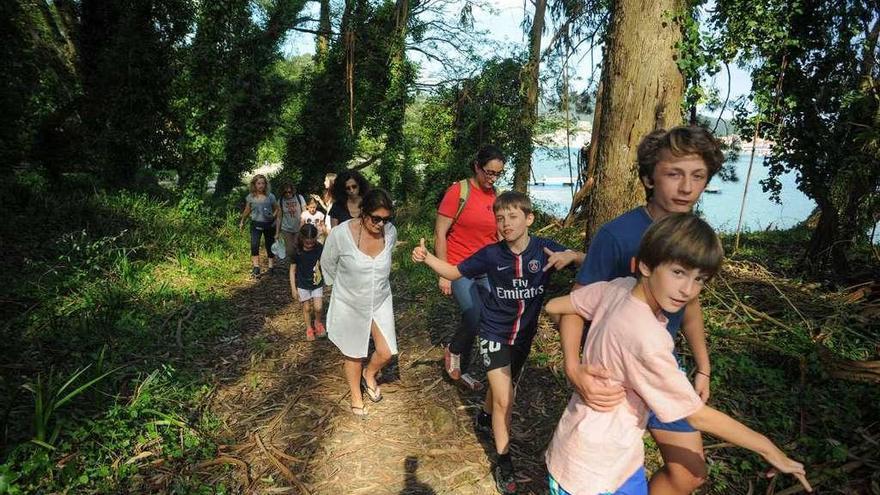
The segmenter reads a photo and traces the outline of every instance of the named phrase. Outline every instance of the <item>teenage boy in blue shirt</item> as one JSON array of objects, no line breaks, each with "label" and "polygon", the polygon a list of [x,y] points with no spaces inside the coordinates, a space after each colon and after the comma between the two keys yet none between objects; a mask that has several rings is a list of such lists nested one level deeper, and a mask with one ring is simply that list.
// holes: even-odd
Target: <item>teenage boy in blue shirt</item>
[{"label": "teenage boy in blue shirt", "polygon": [[475,426],[480,432],[493,433],[497,456],[493,472],[499,493],[507,494],[516,493],[516,483],[509,451],[511,414],[515,391],[514,386],[528,356],[536,330],[547,282],[552,271],[573,263],[583,263],[584,253],[569,250],[552,240],[529,236],[528,230],[534,220],[530,200],[525,194],[511,191],[500,195],[493,204],[498,230],[503,240],[486,246],[456,266],[439,259],[425,249],[424,240],[412,252],[412,261],[425,263],[439,275],[449,280],[486,275],[489,283],[489,292],[480,294],[484,304],[482,311],[479,330],[479,347],[487,373],[489,387],[483,407],[475,419]]},{"label": "teenage boy in blue shirt", "polygon": [[[636,266],[634,261],[643,234],[652,223],[672,213],[690,212],[710,180],[720,169],[724,160],[719,143],[709,131],[696,126],[681,126],[667,130],[657,130],[644,137],[637,150],[639,174],[647,195],[647,204],[625,213],[603,225],[592,239],[587,256],[576,277],[575,289],[599,281],[609,281],[619,277],[633,276]],[[702,486],[707,473],[701,435],[684,420],[663,424],[653,415],[649,419],[648,428],[660,449],[665,465],[651,477],[649,488],[651,495],[688,494]],[[579,362],[584,323],[579,316],[569,315],[561,318],[560,329],[567,376],[588,405],[598,411],[607,411],[624,399],[623,389],[602,387],[594,378],[605,375],[603,371],[583,366]],[[694,388],[704,402],[709,398],[710,363],[706,344],[700,301],[696,298],[681,311],[667,315],[668,321],[667,329],[674,339],[680,327],[686,337],[696,364]]]}]

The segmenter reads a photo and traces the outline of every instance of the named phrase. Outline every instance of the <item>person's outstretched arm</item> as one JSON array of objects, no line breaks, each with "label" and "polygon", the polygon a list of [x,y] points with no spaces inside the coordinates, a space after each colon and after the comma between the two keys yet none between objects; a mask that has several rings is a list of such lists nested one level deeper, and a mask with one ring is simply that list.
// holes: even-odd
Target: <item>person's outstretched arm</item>
[{"label": "person's outstretched arm", "polygon": [[449,280],[457,280],[463,276],[456,266],[452,265],[445,261],[438,258],[429,252],[425,246],[425,239],[421,237],[420,245],[414,248],[412,254],[412,260],[417,263],[425,263],[440,276]]},{"label": "person's outstretched arm", "polygon": [[686,418],[692,427],[759,454],[779,471],[791,474],[796,477],[808,492],[813,491],[806,477],[804,466],[800,463],[791,459],[765,436],[751,429],[727,415],[709,406],[704,406]]}]

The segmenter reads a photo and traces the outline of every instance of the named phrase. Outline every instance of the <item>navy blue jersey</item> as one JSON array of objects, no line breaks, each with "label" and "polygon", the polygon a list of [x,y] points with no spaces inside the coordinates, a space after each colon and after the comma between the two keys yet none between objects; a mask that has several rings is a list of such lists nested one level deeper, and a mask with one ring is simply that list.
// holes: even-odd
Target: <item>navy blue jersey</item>
[{"label": "navy blue jersey", "polygon": [[520,344],[529,342],[535,334],[538,318],[543,302],[546,284],[553,270],[543,271],[548,256],[544,251],[545,246],[556,253],[568,249],[554,241],[538,237],[530,237],[528,247],[520,254],[513,253],[504,241],[487,245],[460,263],[457,267],[463,276],[470,278],[486,274],[489,285],[489,293],[482,292],[484,306],[481,313],[480,336],[490,341],[508,344]]},{"label": "navy blue jersey", "polygon": [[[644,207],[638,207],[613,219],[601,227],[593,238],[586,257],[576,277],[576,282],[581,285],[587,285],[600,281],[610,281],[616,278],[636,276],[636,258],[642,237],[653,222]],[[684,313],[684,308],[676,313],[663,312],[668,317],[667,329],[674,339],[680,327]]]}]

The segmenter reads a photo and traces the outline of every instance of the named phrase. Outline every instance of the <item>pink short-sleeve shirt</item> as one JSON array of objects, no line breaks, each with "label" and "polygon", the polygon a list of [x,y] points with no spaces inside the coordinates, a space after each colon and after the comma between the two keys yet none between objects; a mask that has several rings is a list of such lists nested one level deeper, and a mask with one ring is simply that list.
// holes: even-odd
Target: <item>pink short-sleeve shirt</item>
[{"label": "pink short-sleeve shirt", "polygon": [[576,311],[587,320],[592,320],[583,355],[583,362],[604,367],[612,373],[609,384],[621,384],[626,390],[626,400],[609,412],[596,412],[587,406],[577,393],[573,394],[562,416],[546,453],[547,469],[565,490],[577,494],[612,493],[644,463],[644,446],[642,440],[650,409],[665,423],[688,417],[704,405],[673,356],[674,343],[666,328],[666,317],[654,315],[649,306],[632,295],[636,280],[628,277],[606,282],[599,282],[574,290],[570,296]]}]

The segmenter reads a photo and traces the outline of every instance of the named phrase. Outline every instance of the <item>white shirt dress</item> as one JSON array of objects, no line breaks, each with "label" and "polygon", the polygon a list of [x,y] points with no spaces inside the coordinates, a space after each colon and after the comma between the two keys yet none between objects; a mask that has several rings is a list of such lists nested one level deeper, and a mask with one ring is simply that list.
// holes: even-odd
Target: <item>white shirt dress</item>
[{"label": "white shirt dress", "polygon": [[397,348],[390,281],[392,254],[397,238],[396,228],[390,223],[384,226],[385,247],[374,259],[358,249],[348,224],[355,219],[344,222],[331,230],[326,240],[321,258],[321,266],[326,285],[333,285],[326,321],[329,338],[345,356],[353,358],[367,357],[371,325],[374,320],[393,354],[397,354]]}]

